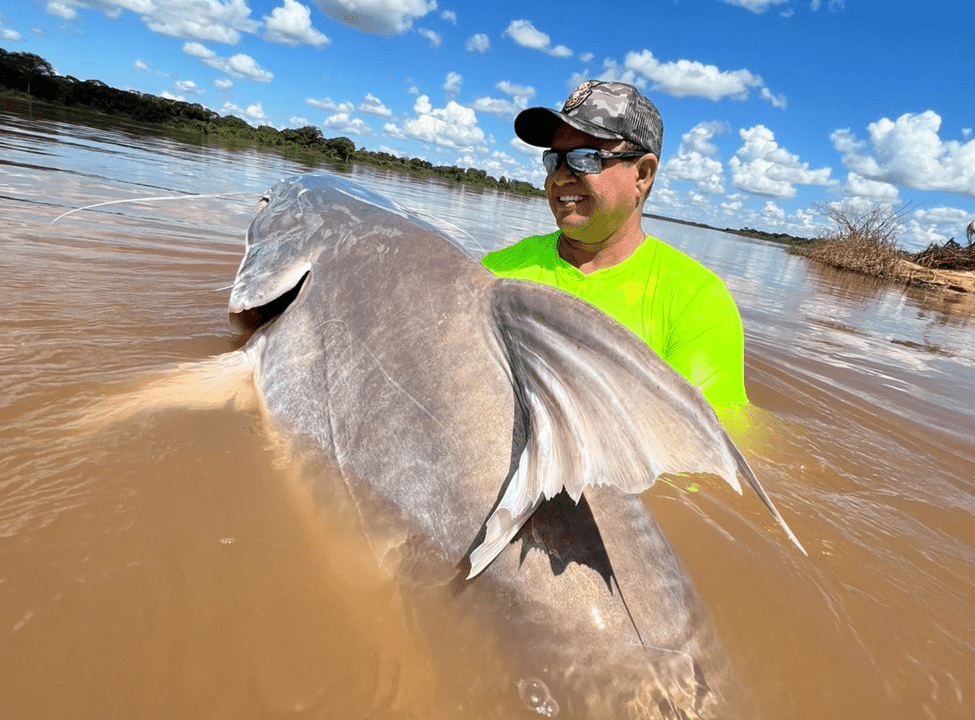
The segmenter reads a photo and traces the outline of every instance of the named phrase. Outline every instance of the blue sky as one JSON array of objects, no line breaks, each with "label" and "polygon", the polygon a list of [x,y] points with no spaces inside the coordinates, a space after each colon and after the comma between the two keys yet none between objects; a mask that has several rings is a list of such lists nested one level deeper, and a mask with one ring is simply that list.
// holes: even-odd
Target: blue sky
[{"label": "blue sky", "polygon": [[516,140],[511,125],[517,110],[532,105],[559,107],[576,83],[589,77],[633,82],[658,105],[665,122],[662,166],[646,210],[670,217],[732,228],[750,227],[809,236],[825,223],[816,204],[835,203],[851,208],[908,203],[901,244],[913,250],[953,236],[963,240],[965,225],[975,217],[975,11],[966,1],[796,0],[644,0],[597,3],[576,0],[468,3],[452,0],[19,0],[0,5],[0,47],[39,54],[61,74],[193,102],[275,128],[318,125],[326,137],[347,136],[359,147],[424,158],[438,164],[479,167],[494,175],[543,183],[538,151]]}]

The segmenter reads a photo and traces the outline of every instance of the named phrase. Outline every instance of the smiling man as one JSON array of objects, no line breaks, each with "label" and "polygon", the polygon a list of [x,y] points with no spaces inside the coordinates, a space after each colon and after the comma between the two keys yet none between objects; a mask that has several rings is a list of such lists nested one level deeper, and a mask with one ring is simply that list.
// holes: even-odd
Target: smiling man
[{"label": "smiling man", "polygon": [[531,280],[562,289],[593,304],[635,333],[701,392],[718,411],[747,404],[743,375],[743,330],[738,308],[722,280],[695,260],[642,231],[642,209],[652,187],[659,163],[663,124],[655,105],[630,84],[589,80],[576,87],[559,112],[543,107],[526,108],[515,120],[515,132],[524,142],[547,149],[541,154],[547,174],[545,189],[559,231],[529,238],[483,257],[483,264],[499,276]]}]

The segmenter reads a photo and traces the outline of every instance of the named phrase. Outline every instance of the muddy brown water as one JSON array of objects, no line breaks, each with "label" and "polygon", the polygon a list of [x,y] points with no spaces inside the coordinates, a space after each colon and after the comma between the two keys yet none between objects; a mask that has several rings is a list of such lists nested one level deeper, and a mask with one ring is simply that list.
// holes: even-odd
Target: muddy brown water
[{"label": "muddy brown water", "polygon": [[[295,470],[276,450],[254,411],[226,406],[150,410],[120,423],[98,427],[78,421],[92,408],[135,391],[177,363],[193,362],[238,346],[225,316],[229,285],[242,252],[242,236],[260,191],[302,166],[255,152],[192,147],[128,130],[94,129],[54,119],[0,113],[0,718],[248,718],[449,717],[434,682],[490,686],[477,672],[476,637],[420,639],[392,584],[357,541],[335,530],[292,488]],[[973,299],[881,284],[810,265],[773,245],[695,228],[648,220],[646,228],[709,265],[724,277],[741,305],[748,347],[747,383],[755,408],[731,429],[810,555],[802,558],[784,540],[758,502],[706,484],[696,493],[660,484],[644,497],[681,557],[713,616],[740,685],[752,695],[761,718],[971,718],[975,692],[975,308]],[[352,176],[414,209],[464,229],[474,253],[550,227],[546,204],[359,169]],[[223,195],[94,208],[51,221],[73,208],[122,199],[189,194]],[[431,668],[441,656],[467,657],[451,679],[434,681]]]}]

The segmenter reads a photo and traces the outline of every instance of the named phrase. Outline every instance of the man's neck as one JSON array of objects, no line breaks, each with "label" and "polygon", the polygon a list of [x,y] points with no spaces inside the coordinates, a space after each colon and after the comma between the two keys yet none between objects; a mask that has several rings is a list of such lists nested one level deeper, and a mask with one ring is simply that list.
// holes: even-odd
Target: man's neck
[{"label": "man's neck", "polygon": [[627,259],[643,242],[646,237],[641,228],[638,232],[629,234],[623,238],[613,238],[594,244],[587,244],[575,241],[560,233],[557,246],[558,252],[561,258],[584,274],[589,274],[593,272],[615,266]]}]

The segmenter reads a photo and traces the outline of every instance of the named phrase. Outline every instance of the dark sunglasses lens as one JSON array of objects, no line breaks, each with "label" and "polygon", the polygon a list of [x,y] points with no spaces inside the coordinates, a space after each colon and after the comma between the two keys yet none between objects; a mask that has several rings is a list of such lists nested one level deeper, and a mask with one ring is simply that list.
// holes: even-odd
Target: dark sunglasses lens
[{"label": "dark sunglasses lens", "polygon": [[561,164],[560,154],[556,151],[549,150],[543,153],[542,158],[545,169],[548,176],[554,176]]},{"label": "dark sunglasses lens", "polygon": [[591,150],[576,150],[565,152],[561,152],[549,149],[542,154],[543,164],[549,176],[554,176],[557,172],[563,161],[567,164],[570,170],[576,175],[585,174],[597,174],[602,171],[602,160],[597,153]]},{"label": "dark sunglasses lens", "polygon": [[566,161],[572,171],[578,174],[597,174],[601,172],[603,168],[602,159],[594,150],[579,150],[571,151],[566,154]]}]

